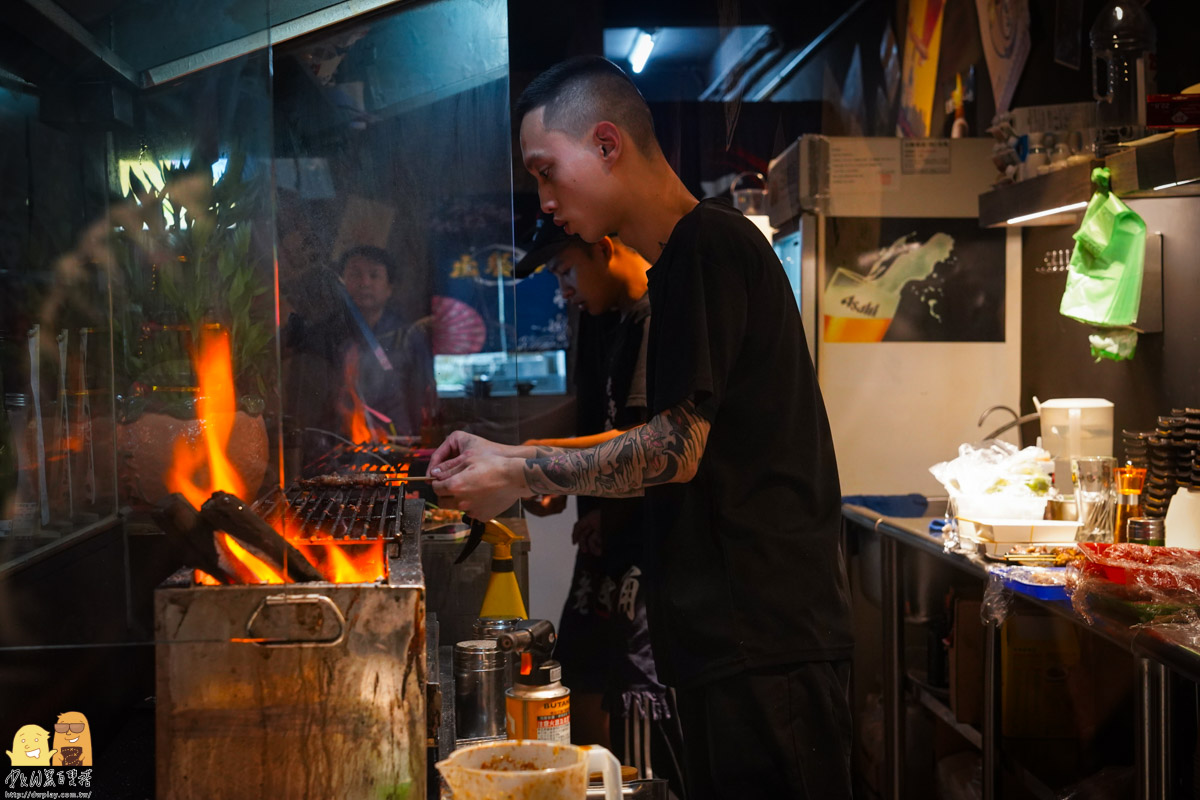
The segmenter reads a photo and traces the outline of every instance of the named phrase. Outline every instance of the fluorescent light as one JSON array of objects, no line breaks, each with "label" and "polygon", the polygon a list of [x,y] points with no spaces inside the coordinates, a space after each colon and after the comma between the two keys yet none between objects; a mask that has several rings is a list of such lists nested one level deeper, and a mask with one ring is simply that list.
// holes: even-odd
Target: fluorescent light
[{"label": "fluorescent light", "polygon": [[644,30],[639,30],[628,58],[634,74],[641,73],[654,47],[655,41],[654,35]]},{"label": "fluorescent light", "polygon": [[1200,179],[1199,177],[1191,179],[1169,183],[1153,187],[1154,192],[1155,191],[1172,188],[1194,182]]},{"label": "fluorescent light", "polygon": [[1086,201],[1079,202],[1008,219],[1006,224],[1013,225],[1035,219],[1085,208],[1088,205]]}]

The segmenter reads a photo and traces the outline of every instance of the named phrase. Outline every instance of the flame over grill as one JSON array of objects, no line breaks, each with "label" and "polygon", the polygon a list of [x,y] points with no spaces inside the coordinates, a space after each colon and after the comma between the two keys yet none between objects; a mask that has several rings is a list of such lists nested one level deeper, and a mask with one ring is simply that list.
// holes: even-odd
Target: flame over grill
[{"label": "flame over grill", "polygon": [[[202,557],[194,561],[196,582],[205,584],[238,583],[288,583],[320,576],[333,583],[375,582],[387,577],[386,541],[399,535],[404,482],[410,465],[384,458],[376,451],[388,449],[387,444],[357,444],[329,459],[332,463],[353,455],[337,472],[370,473],[358,486],[354,477],[347,477],[343,485],[278,488],[248,508],[232,499],[245,498],[246,488],[227,452],[236,410],[229,339],[223,331],[203,330],[194,362],[197,377],[196,410],[202,424],[201,442],[182,436],[175,442],[173,463],[165,478],[166,486],[199,513],[181,516],[177,503],[167,532],[190,541],[184,549]],[[259,516],[274,532],[263,527],[254,516]],[[382,473],[397,480],[377,480]]]}]

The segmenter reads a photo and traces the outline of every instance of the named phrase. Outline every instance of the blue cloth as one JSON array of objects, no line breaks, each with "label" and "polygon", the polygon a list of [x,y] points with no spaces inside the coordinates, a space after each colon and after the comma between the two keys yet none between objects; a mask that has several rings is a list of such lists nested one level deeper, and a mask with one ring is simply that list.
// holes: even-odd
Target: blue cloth
[{"label": "blue cloth", "polygon": [[928,500],[924,495],[916,493],[901,495],[846,495],[842,497],[843,503],[861,506],[887,516],[900,517],[920,517],[924,515],[928,505]]}]

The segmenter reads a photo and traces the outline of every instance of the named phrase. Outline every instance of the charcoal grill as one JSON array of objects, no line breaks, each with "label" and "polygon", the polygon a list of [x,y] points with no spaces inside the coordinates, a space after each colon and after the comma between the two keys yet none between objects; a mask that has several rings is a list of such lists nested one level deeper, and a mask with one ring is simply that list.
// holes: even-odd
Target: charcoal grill
[{"label": "charcoal grill", "polygon": [[304,471],[306,475],[333,474],[346,474],[364,472],[376,472],[395,473],[399,475],[418,474],[428,462],[429,450],[415,450],[409,447],[385,442],[377,442],[353,444],[348,442],[338,444],[306,466]]},{"label": "charcoal grill", "polygon": [[426,790],[426,665],[425,586],[419,555],[423,501],[403,499],[403,486],[296,487],[267,495],[251,507],[268,523],[282,523],[289,539],[318,568],[335,547],[344,554],[374,549],[386,570],[377,580],[354,583],[311,581],[301,583],[209,586],[194,583],[192,570],[181,571],[155,592],[157,711],[157,794],[162,798],[323,797],[353,798],[424,797]]}]

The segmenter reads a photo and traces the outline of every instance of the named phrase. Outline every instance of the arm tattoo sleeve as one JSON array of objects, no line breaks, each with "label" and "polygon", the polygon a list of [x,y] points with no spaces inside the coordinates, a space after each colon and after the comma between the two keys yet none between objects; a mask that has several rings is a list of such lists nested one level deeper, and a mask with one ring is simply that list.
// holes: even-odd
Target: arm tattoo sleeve
[{"label": "arm tattoo sleeve", "polygon": [[694,476],[706,445],[710,424],[689,400],[657,415],[645,424],[601,444],[582,450],[541,447],[536,448],[534,457],[525,461],[524,474],[529,489],[539,494],[579,494],[592,496],[623,497],[641,495],[643,487],[674,482],[686,482]]}]

